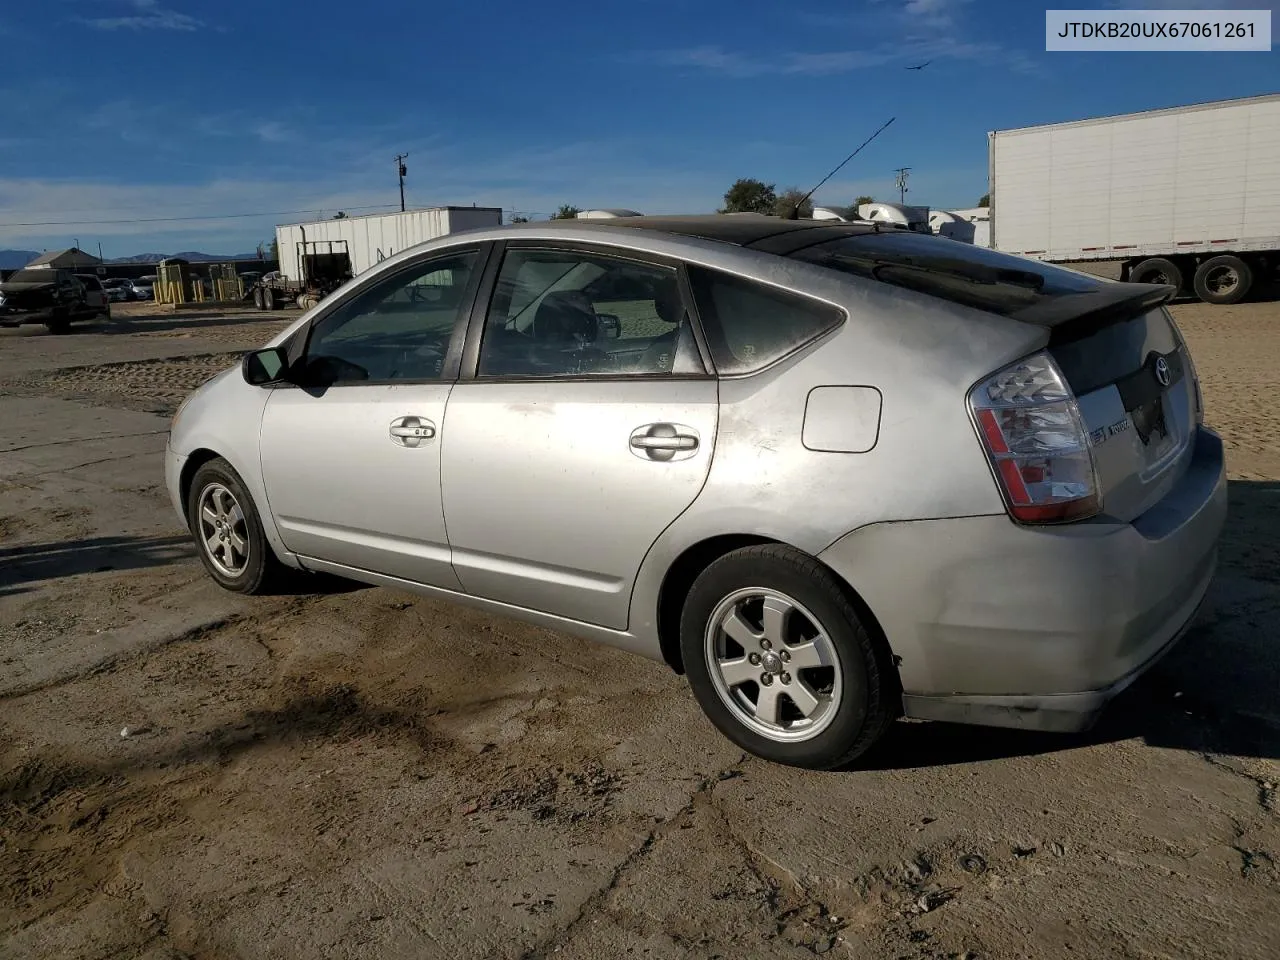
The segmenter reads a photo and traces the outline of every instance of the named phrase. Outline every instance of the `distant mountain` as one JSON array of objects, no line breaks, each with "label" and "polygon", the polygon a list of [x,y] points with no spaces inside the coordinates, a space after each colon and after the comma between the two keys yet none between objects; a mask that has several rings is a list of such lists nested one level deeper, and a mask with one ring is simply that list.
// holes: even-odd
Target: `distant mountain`
[{"label": "distant mountain", "polygon": [[0,251],[0,269],[10,270],[21,268],[39,255],[38,251],[5,249]]},{"label": "distant mountain", "polygon": [[194,251],[185,251],[172,254],[156,253],[146,253],[125,257],[111,258],[106,262],[113,263],[155,263],[163,259],[174,257],[184,259],[193,262],[222,262],[236,260],[248,260],[257,259],[257,252],[229,255],[215,255]]}]

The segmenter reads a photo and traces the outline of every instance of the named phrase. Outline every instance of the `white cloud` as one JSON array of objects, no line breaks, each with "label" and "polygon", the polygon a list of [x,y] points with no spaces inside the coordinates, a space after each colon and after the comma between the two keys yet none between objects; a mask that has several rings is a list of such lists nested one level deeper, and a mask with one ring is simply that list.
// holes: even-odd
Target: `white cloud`
[{"label": "white cloud", "polygon": [[821,76],[842,73],[857,69],[880,65],[901,57],[885,50],[869,51],[841,50],[826,52],[790,52],[778,54],[760,55],[729,51],[717,46],[696,47],[638,54],[636,59],[661,65],[691,67],[735,77],[748,77],[772,74]]},{"label": "white cloud", "polygon": [[[111,256],[151,250],[198,250],[235,253],[271,237],[276,224],[326,218],[340,209],[352,214],[390,211],[399,205],[390,152],[365,144],[377,164],[345,165],[317,176],[300,169],[269,175],[175,183],[123,183],[95,180],[0,179],[0,248],[53,248],[79,238],[85,245],[102,241]],[[565,202],[584,207],[627,207],[650,212],[693,212],[714,210],[731,177],[692,170],[665,161],[651,168],[643,161],[629,162],[635,146],[621,142],[601,141],[528,148],[490,160],[437,144],[409,143],[408,204],[415,207],[451,204],[496,206],[544,217]]]},{"label": "white cloud", "polygon": [[116,0],[122,5],[132,8],[132,14],[107,17],[97,17],[81,18],[82,22],[97,29],[108,30],[149,30],[196,31],[205,26],[204,21],[190,15],[161,7],[158,0]]},{"label": "white cloud", "polygon": [[[841,29],[863,41],[870,36],[880,41],[869,46],[862,42],[855,48],[820,51],[792,51],[752,53],[726,49],[716,44],[636,53],[625,59],[670,66],[687,67],[739,78],[773,75],[826,76],[895,64],[906,66],[929,60],[982,61],[1022,73],[1038,73],[1039,67],[1030,56],[1005,48],[1000,43],[967,39],[959,14],[972,0],[868,0],[860,15],[801,15],[824,35]],[[875,28],[869,31],[864,15],[869,10],[877,10]]]},{"label": "white cloud", "polygon": [[757,54],[727,50],[718,46],[705,46],[635,54],[631,59],[668,66],[687,67],[740,78],[770,75],[827,76],[893,64],[907,65],[929,60],[956,60],[993,62],[1016,72],[1033,73],[1039,68],[1029,56],[1007,50],[997,43],[968,41],[945,35],[930,35],[908,38],[861,49]]},{"label": "white cloud", "polygon": [[[1273,14],[1273,20],[1280,19],[1280,2],[1274,0],[1213,0],[1108,0],[1107,7],[1118,9],[1184,9],[1188,10],[1209,9],[1231,10],[1236,9],[1270,9]],[[1273,29],[1276,25],[1273,21]]]},{"label": "white cloud", "polygon": [[953,26],[958,8],[969,2],[969,0],[905,0],[902,5],[904,16],[918,24],[933,29],[944,29]]}]

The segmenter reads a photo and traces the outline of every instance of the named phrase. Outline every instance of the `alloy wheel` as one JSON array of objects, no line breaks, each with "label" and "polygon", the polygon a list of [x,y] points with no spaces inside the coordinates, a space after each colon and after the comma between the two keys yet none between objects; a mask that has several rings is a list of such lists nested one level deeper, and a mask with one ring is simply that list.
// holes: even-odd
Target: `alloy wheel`
[{"label": "alloy wheel", "polygon": [[798,601],[777,590],[756,587],[738,590],[721,600],[709,618],[704,638],[704,649],[711,679],[719,697],[741,723],[763,736],[779,742],[798,742],[816,737],[832,722],[840,706],[842,693],[840,662],[836,647],[818,619]]}]

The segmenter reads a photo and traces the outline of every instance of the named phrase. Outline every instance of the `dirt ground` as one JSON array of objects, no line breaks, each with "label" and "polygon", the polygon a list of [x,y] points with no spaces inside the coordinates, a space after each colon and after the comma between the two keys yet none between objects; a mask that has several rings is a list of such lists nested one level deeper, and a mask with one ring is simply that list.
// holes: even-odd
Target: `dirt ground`
[{"label": "dirt ground", "polygon": [[36,328],[0,331],[0,958],[554,957],[1147,958],[1275,958],[1280,937],[1280,404],[1280,303],[1176,308],[1205,386],[1208,417],[1229,443],[1232,509],[1211,611],[1180,647],[1119,701],[1090,735],[1065,738],[901,721],[871,769],[820,775],[745,758],[703,719],[682,680],[658,664],[475,612],[377,589],[327,584],[321,594],[247,600],[220,592],[203,573],[163,493],[161,456],[168,417],[189,389],[288,322],[281,314],[162,313],[148,304],[117,311],[114,321],[55,338]]}]

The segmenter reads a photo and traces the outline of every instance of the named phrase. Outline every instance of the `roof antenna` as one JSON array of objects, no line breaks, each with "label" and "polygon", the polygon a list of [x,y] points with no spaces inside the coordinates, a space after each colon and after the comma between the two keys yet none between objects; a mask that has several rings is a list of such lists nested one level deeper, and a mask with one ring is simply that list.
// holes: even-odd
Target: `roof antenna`
[{"label": "roof antenna", "polygon": [[814,192],[824,184],[851,160],[866,146],[879,136],[896,118],[891,117],[825,177],[797,202],[788,214],[787,219],[799,219],[799,211],[810,198]]}]

